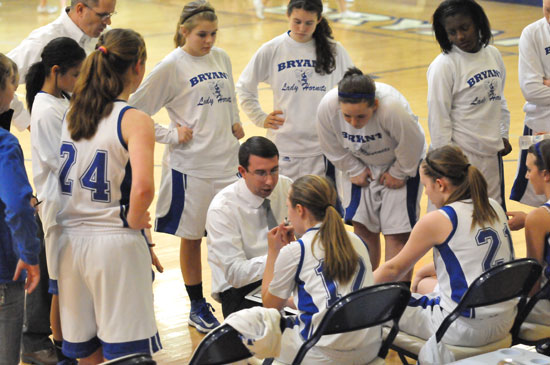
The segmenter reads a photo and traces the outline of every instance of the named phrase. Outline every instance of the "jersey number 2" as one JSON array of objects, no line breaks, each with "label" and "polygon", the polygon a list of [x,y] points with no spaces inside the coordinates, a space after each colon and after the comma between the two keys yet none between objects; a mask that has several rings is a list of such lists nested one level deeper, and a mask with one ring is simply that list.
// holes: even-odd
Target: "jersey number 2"
[{"label": "jersey number 2", "polygon": [[[478,246],[489,244],[489,249],[482,263],[483,269],[485,271],[489,270],[492,266],[493,267],[505,261],[502,259],[494,260],[501,243],[498,233],[492,228],[483,228],[478,231],[476,235],[476,242]],[[513,246],[510,233],[506,225],[503,232],[508,241],[510,253],[513,255]]]},{"label": "jersey number 2", "polygon": [[[110,183],[107,178],[107,172],[108,152],[104,150],[96,150],[95,154],[91,160],[86,170],[79,179],[81,187],[91,191],[91,200],[99,202],[110,202]],[[63,142],[60,151],[60,156],[62,160],[59,176],[62,193],[66,195],[72,195],[73,187],[73,180],[68,179],[69,172],[76,162],[77,150],[74,144],[70,142]]]}]

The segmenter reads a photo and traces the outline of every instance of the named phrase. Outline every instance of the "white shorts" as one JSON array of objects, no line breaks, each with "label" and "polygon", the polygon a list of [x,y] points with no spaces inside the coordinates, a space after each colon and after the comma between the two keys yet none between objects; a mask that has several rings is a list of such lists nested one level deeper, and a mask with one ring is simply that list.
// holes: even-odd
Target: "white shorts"
[{"label": "white shorts", "polygon": [[420,200],[422,193],[422,188],[418,173],[416,177],[408,179],[404,187],[397,189],[391,189],[379,184],[378,180],[374,180],[366,187],[361,187],[353,184],[346,178],[342,178],[343,186],[343,205],[345,208],[345,222],[349,224],[354,221],[363,224],[370,232],[377,233],[381,232],[385,235],[397,234],[410,232],[418,219],[420,211]]},{"label": "white shorts", "polygon": [[[516,314],[516,306],[513,309],[504,313],[488,318],[478,319],[480,318],[472,319],[461,316],[454,321],[447,330],[443,338],[443,343],[451,345],[477,347],[500,340],[507,336],[512,327]],[[413,293],[408,305],[403,314],[399,322],[399,329],[408,334],[427,340],[435,334],[440,325],[449,313],[439,305],[439,298],[438,293],[434,293],[423,295],[417,293]]]},{"label": "white shorts", "polygon": [[550,300],[546,299],[538,301],[529,314],[525,320],[525,322],[542,324],[550,326]]},{"label": "white shorts", "polygon": [[467,156],[469,163],[479,169],[487,181],[488,195],[499,203],[506,212],[505,203],[504,176],[502,158],[500,155],[490,156],[484,156],[475,154],[465,151],[462,152]]},{"label": "white shorts", "polygon": [[184,174],[163,164],[163,169],[156,210],[156,216],[155,231],[172,234],[183,238],[193,240],[200,239],[204,236],[207,211],[211,201],[218,192],[238,179],[237,174],[222,178],[200,178]]},{"label": "white shorts", "polygon": [[98,232],[95,227],[88,230],[77,230],[65,229],[59,239],[64,243],[60,252],[59,269],[59,303],[63,335],[63,354],[73,358],[81,358],[89,356],[102,346],[104,358],[111,359],[134,353],[153,353],[159,350],[161,346],[155,320],[151,273],[151,257],[145,239],[140,232],[128,229],[124,232],[118,231]]},{"label": "white shorts", "polygon": [[[526,178],[527,167],[526,166],[526,158],[529,150],[521,150],[518,161],[515,179],[511,190],[510,199],[534,207],[538,207],[545,203],[547,199],[544,194],[537,195],[532,186]],[[533,130],[525,125],[523,135],[533,135]]]},{"label": "white shorts", "polygon": [[302,176],[310,174],[329,177],[334,181],[335,179],[334,175],[335,171],[334,165],[323,155],[308,157],[303,157],[285,156],[281,155],[279,158],[279,173],[290,178],[294,181]]},{"label": "white shorts", "polygon": [[[377,355],[381,345],[382,340],[381,327],[367,329],[370,336],[367,336],[364,345],[355,350],[345,351],[338,350],[325,347],[315,346],[310,349],[303,360],[302,364],[307,365],[315,365],[366,364],[373,360]],[[303,339],[300,336],[298,326],[290,328],[286,328],[282,334],[280,356],[276,359],[279,363],[288,364],[292,364],[292,361],[298,352],[300,347],[303,343]]]}]

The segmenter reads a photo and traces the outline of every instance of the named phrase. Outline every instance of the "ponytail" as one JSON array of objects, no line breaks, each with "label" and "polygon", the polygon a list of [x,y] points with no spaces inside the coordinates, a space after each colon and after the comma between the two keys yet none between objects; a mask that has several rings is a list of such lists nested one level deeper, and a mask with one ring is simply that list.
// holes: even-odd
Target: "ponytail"
[{"label": "ponytail", "polygon": [[189,31],[196,27],[199,21],[207,20],[205,21],[216,22],[218,17],[215,13],[215,9],[205,0],[196,0],[185,5],[180,15],[179,22],[178,20],[176,31],[174,38],[175,47],[182,47],[185,43],[185,38],[181,31],[181,26],[183,26]]},{"label": "ponytail", "polygon": [[336,52],[336,45],[333,39],[332,30],[326,18],[322,16],[323,8],[323,4],[321,0],[290,0],[287,7],[287,14],[289,17],[294,9],[302,9],[309,12],[315,12],[320,20],[313,34],[313,38],[315,42],[316,59],[315,72],[321,75],[330,74],[336,69],[336,60],[335,56]]},{"label": "ponytail", "polygon": [[32,107],[36,94],[41,90],[45,80],[46,76],[45,64],[41,61],[35,63],[30,67],[26,76],[26,97],[27,107],[30,113],[32,111]]},{"label": "ponytail", "polygon": [[76,83],[71,101],[71,106],[67,114],[68,128],[72,139],[76,141],[83,139],[90,139],[95,135],[99,121],[111,113],[115,99],[121,94],[129,81],[127,73],[130,68],[140,62],[146,62],[146,52],[144,40],[139,33],[129,29],[113,29],[100,36],[96,50],[86,58],[82,67],[81,73]]},{"label": "ponytail", "polygon": [[357,268],[359,257],[353,246],[339,214],[335,207],[337,200],[337,193],[331,182],[325,178],[315,175],[307,175],[299,178],[293,183],[289,196],[289,200],[293,207],[300,204],[309,210],[315,219],[321,222],[321,225],[313,240],[313,246],[319,241],[324,250],[325,255],[323,267],[323,274],[330,279],[343,283],[349,282],[353,276]]},{"label": "ponytail", "polygon": [[473,229],[476,225],[483,226],[490,224],[498,219],[498,215],[489,202],[487,187],[487,182],[479,170],[474,166],[470,165],[467,158],[463,153],[461,149],[455,146],[448,145],[429,152],[422,163],[423,173],[434,180],[440,178],[447,178],[456,189],[451,194],[444,204],[447,205],[457,201],[471,199],[473,204],[472,223],[471,228]]}]

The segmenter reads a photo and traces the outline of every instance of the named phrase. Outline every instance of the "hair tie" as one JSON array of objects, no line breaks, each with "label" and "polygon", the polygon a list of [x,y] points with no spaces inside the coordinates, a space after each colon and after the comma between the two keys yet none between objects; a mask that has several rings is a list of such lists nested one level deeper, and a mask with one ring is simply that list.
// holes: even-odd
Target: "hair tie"
[{"label": "hair tie", "polygon": [[471,165],[470,163],[467,163],[464,169],[464,170],[466,173]]},{"label": "hair tie", "polygon": [[192,13],[185,17],[181,23],[182,24],[183,24],[191,17],[200,13],[204,12],[209,11],[215,14],[215,12],[213,9],[209,8],[204,8],[192,12]]},{"label": "hair tie", "polygon": [[424,160],[428,166],[430,168],[442,177],[444,177],[446,176],[440,169],[436,168],[433,164],[429,159],[427,155]]},{"label": "hair tie", "polygon": [[535,144],[535,149],[539,158],[544,162],[540,149],[540,145],[542,141],[540,141]]},{"label": "hair tie", "polygon": [[100,46],[99,45],[98,50],[105,55],[107,55],[108,51],[107,51],[106,47],[102,46]]},{"label": "hair tie", "polygon": [[371,100],[375,98],[375,94],[373,93],[352,93],[340,92],[339,90],[338,95],[340,98],[363,99]]}]

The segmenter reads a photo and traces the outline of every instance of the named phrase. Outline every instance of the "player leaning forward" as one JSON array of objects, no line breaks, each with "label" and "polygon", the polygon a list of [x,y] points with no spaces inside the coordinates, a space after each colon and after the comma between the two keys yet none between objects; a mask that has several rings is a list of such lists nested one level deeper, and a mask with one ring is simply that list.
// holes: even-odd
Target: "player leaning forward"
[{"label": "player leaning forward", "polygon": [[411,110],[405,98],[395,88],[382,83],[376,83],[369,77],[356,68],[350,68],[339,83],[338,88],[331,91],[322,99],[318,109],[318,121],[317,126],[322,150],[329,160],[343,172],[345,217],[346,222],[352,221],[355,232],[368,243],[373,268],[377,268],[380,258],[380,232],[384,234],[386,243],[386,260],[397,254],[407,240],[410,232],[419,215],[419,202],[421,191],[418,174],[418,166],[425,153],[425,140],[424,133]]}]

